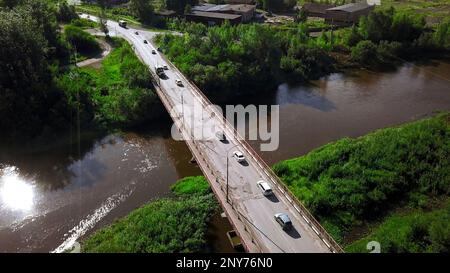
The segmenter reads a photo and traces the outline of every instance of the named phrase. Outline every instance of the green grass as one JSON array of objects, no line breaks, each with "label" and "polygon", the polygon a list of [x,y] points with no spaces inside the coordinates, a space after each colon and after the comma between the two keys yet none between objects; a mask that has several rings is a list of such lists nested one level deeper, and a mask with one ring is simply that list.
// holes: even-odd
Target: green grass
[{"label": "green grass", "polygon": [[82,113],[81,115],[83,122],[89,122],[92,120],[98,125],[109,128],[114,127],[128,127],[135,126],[157,117],[162,113],[163,109],[157,96],[154,92],[151,80],[151,76],[146,67],[135,55],[129,44],[123,40],[119,39],[113,39],[110,41],[113,45],[114,49],[102,62],[102,67],[98,69],[88,67],[70,71],[59,77],[58,82],[61,89],[66,91],[65,92],[70,104],[77,104],[77,93],[81,94]]},{"label": "green grass", "polygon": [[276,172],[299,200],[303,202],[339,242],[343,242],[349,232],[362,224],[374,221],[379,221],[390,212],[399,207],[419,208],[428,206],[436,198],[447,196],[450,191],[450,137],[449,114],[440,114],[438,116],[391,128],[382,129],[356,139],[345,138],[317,149],[304,156],[280,162],[273,167]]},{"label": "green grass", "polygon": [[445,209],[439,209],[429,212],[425,212],[420,210],[404,214],[396,214],[387,218],[382,224],[378,226],[367,236],[349,245],[345,249],[346,252],[354,252],[361,253],[368,252],[366,247],[368,242],[375,241],[380,243],[382,253],[419,253],[426,252],[437,253],[435,252],[448,253],[450,250],[450,202]]},{"label": "green grass", "polygon": [[[218,209],[218,205],[209,188],[205,189],[205,180],[201,177],[188,177],[180,181],[174,186],[177,197],[153,201],[137,209],[127,216],[106,227],[99,230],[85,240],[82,248],[83,252],[92,252],[109,253],[113,252],[140,253],[180,253],[199,252],[203,250],[206,242],[205,237],[208,221],[212,214]],[[189,189],[185,191],[187,184]]]},{"label": "green grass", "polygon": [[379,9],[387,9],[391,7],[395,8],[401,12],[409,12],[415,14],[420,14],[426,16],[426,20],[429,26],[435,26],[444,19],[450,17],[450,0],[434,0],[430,1],[424,0],[410,0],[406,1],[390,0],[381,0],[381,5],[376,7]]},{"label": "green grass", "polygon": [[206,180],[203,176],[200,176],[196,177],[187,177],[182,179],[178,181],[173,185],[172,184],[171,190],[176,194],[181,196],[183,195],[187,195],[197,193],[204,194],[210,191],[210,188],[208,183]]},{"label": "green grass", "polygon": [[98,23],[88,19],[82,18],[77,18],[79,19],[72,20],[71,25],[73,25],[83,29],[88,29],[95,28],[99,26]]}]

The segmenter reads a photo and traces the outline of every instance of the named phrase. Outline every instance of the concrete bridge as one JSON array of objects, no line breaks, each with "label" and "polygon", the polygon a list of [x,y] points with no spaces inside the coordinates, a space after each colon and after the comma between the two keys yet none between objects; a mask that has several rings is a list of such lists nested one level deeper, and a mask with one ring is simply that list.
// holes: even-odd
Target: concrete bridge
[{"label": "concrete bridge", "polygon": [[[342,252],[341,248],[308,211],[292,194],[247,142],[242,138],[217,109],[211,107],[211,103],[195,85],[191,82],[169,61],[158,51],[151,41],[156,33],[132,28],[122,28],[115,22],[109,20],[107,24],[111,33],[126,39],[133,47],[136,53],[149,68],[158,95],[171,116],[216,196],[228,218],[241,239],[247,252],[257,253],[262,252],[293,252],[297,253],[308,252]],[[293,225],[293,229],[287,232],[283,230],[273,217],[277,213],[285,213],[289,215]],[[213,132],[218,130],[223,131],[227,138],[226,142],[220,141],[217,137],[203,138],[197,139],[192,136],[199,132]],[[258,180],[265,180],[270,184],[274,192],[274,197],[268,198],[263,195],[257,184]],[[242,164],[236,161],[231,154],[235,151],[241,151],[246,158],[246,164]],[[166,78],[162,79],[156,75],[155,66],[167,66],[168,70],[165,70]],[[175,79],[181,80],[183,87],[176,84]],[[98,20],[93,16],[88,17],[93,20]]]}]

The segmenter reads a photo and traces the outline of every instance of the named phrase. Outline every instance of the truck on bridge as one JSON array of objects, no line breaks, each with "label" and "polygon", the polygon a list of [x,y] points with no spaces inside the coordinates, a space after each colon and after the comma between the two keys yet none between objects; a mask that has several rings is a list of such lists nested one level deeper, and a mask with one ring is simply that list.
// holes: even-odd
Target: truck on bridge
[{"label": "truck on bridge", "polygon": [[127,22],[123,20],[119,20],[118,25],[121,27],[126,28],[127,26]]}]

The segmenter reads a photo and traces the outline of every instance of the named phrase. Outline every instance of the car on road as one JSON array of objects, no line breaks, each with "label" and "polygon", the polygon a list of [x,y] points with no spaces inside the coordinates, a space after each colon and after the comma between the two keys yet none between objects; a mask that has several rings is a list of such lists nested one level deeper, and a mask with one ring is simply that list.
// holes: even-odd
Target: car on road
[{"label": "car on road", "polygon": [[139,32],[137,31],[134,33],[137,35],[139,35]]},{"label": "car on road", "polygon": [[245,162],[245,157],[242,152],[238,151],[234,151],[233,154],[233,156],[239,163],[244,162]]},{"label": "car on road", "polygon": [[143,44],[148,44],[147,40],[142,41],[145,43]]},{"label": "car on road", "polygon": [[151,54],[156,54],[156,51],[154,50],[150,51],[153,53]]},{"label": "car on road", "polygon": [[178,86],[183,86],[183,84],[181,80],[180,79],[176,79],[175,82]]},{"label": "car on road", "polygon": [[217,131],[215,134],[215,135],[219,141],[224,142],[227,140],[225,133],[222,131]]},{"label": "car on road", "polygon": [[283,230],[288,230],[292,228],[292,223],[289,217],[286,213],[278,213],[274,215],[275,220],[279,223]]},{"label": "car on road", "polygon": [[169,69],[167,65],[163,65],[163,68],[164,70],[168,70]]},{"label": "car on road", "polygon": [[269,196],[273,194],[273,191],[271,187],[268,182],[264,181],[265,180],[261,180],[257,182],[258,187],[260,188],[264,196]]}]

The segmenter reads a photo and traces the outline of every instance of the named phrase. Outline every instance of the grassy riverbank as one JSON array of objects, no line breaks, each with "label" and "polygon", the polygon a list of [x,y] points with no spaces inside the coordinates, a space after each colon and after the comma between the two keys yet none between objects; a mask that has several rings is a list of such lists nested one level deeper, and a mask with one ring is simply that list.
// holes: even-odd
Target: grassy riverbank
[{"label": "grassy riverbank", "polygon": [[345,248],[345,252],[367,252],[367,246],[368,242],[375,241],[380,243],[382,252],[391,253],[416,253],[429,252],[434,253],[438,252],[447,254],[450,250],[450,202],[447,202],[446,207],[429,211],[425,210],[414,210],[410,212],[396,213],[388,217],[379,225],[370,230],[369,234],[363,238],[352,243]]},{"label": "grassy riverbank", "polygon": [[[389,216],[399,210],[416,209],[419,214],[422,209],[429,211],[435,209],[439,200],[446,199],[450,191],[450,158],[449,154],[450,140],[449,114],[441,114],[434,117],[391,128],[382,129],[356,139],[345,138],[317,149],[304,156],[280,162],[273,167],[275,171],[299,199],[305,204],[337,241],[347,244],[361,237],[355,231],[365,229],[362,235],[367,234],[367,226],[373,227],[385,221],[389,227]],[[449,244],[450,238],[447,235],[439,239],[441,244]],[[407,247],[395,249],[413,250]],[[396,221],[408,220],[400,217]]]},{"label": "grassy riverbank", "polygon": [[149,120],[153,119],[162,113],[163,109],[156,94],[154,92],[149,73],[145,65],[141,63],[127,42],[121,39],[114,38],[109,40],[114,49],[103,61],[100,69],[90,68],[89,67],[71,70],[59,77],[57,82],[60,89],[64,91],[70,103],[77,103],[76,95],[80,94],[81,102],[81,118],[84,124],[89,123],[93,123],[106,128],[116,128],[136,126]]},{"label": "grassy riverbank", "polygon": [[153,201],[137,209],[126,217],[118,220],[110,226],[100,229],[83,242],[83,252],[100,252],[105,253],[117,252],[140,253],[155,253],[181,252],[186,253],[203,251],[206,241],[207,222],[218,209],[218,205],[212,193],[206,180],[202,177],[187,177],[177,182],[172,188],[175,197]]}]

